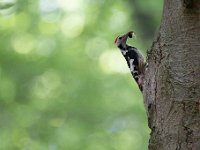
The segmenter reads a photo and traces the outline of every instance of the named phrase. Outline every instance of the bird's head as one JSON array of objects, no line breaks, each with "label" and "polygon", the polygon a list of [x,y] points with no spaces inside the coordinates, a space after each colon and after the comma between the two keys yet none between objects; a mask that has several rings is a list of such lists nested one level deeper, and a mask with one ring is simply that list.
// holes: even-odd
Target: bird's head
[{"label": "bird's head", "polygon": [[131,38],[136,36],[135,35],[133,31],[131,31],[123,35],[118,36],[115,40],[115,42],[114,42],[117,47],[125,47],[127,39],[129,38],[127,37]]}]

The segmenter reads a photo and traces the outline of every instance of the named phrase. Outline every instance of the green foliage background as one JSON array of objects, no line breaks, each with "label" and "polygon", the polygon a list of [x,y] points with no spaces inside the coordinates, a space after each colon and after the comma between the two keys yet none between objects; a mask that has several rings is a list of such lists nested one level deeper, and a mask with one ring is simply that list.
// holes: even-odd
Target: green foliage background
[{"label": "green foliage background", "polygon": [[118,34],[124,33],[130,30],[134,30],[138,38],[129,40],[130,44],[134,45],[143,51],[144,54],[151,44],[155,32],[159,25],[162,9],[162,1],[152,0],[58,0],[0,0],[0,149],[3,150],[146,150],[150,131],[147,125],[147,119],[144,108],[142,96],[137,87],[130,74],[125,61],[118,50],[114,45],[114,40]]}]

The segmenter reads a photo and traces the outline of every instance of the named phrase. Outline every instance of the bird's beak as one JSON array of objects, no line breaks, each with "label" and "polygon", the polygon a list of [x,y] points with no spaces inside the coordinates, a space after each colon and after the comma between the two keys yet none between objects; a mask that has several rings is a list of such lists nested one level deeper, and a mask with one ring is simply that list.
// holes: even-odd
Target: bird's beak
[{"label": "bird's beak", "polygon": [[129,38],[136,37],[133,31],[129,31],[131,32],[127,32],[123,37],[123,41],[122,39],[123,42],[121,43],[126,43],[128,36]]},{"label": "bird's beak", "polygon": [[133,31],[131,31],[127,33],[126,36],[130,38],[135,37],[136,37]]},{"label": "bird's beak", "polygon": [[120,43],[117,43],[118,38],[119,36],[116,38],[114,43],[117,45],[118,45],[120,44],[125,45],[128,38],[129,36],[129,38],[136,37],[133,31],[129,31],[131,32],[128,32],[122,36],[122,41],[121,39]]}]

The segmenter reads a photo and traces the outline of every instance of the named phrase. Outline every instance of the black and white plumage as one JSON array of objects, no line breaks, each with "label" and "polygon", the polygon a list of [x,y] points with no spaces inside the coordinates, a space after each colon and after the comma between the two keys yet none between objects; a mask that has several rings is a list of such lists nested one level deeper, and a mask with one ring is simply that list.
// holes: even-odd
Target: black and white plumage
[{"label": "black and white plumage", "polygon": [[128,37],[133,38],[131,37],[136,35],[131,31],[121,36],[118,36],[115,41],[115,45],[119,48],[122,54],[126,60],[129,68],[130,68],[131,73],[133,77],[137,83],[141,91],[143,90],[143,85],[145,66],[145,60],[143,56],[140,51],[136,48],[132,46],[129,46],[126,42],[128,38]]}]

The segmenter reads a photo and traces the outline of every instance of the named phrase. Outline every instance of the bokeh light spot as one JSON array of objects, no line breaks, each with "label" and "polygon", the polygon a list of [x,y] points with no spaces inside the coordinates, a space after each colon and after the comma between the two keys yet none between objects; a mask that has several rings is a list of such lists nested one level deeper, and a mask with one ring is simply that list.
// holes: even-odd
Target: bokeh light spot
[{"label": "bokeh light spot", "polygon": [[40,0],[39,3],[40,10],[43,12],[51,12],[56,10],[57,8],[58,10],[58,1],[56,0]]},{"label": "bokeh light spot", "polygon": [[21,35],[18,35],[14,37],[12,41],[12,45],[15,51],[20,54],[27,54],[31,52],[35,47],[36,40],[35,39],[33,36],[33,35],[25,33],[21,33]]},{"label": "bokeh light spot", "polygon": [[117,31],[120,29],[124,29],[126,27],[130,25],[126,24],[128,21],[127,22],[128,18],[127,15],[125,12],[114,9],[113,12],[113,13],[110,17],[110,19],[109,26],[111,30],[116,32]]},{"label": "bokeh light spot", "polygon": [[84,4],[83,0],[72,0],[74,1],[70,0],[58,0],[58,3],[60,7],[61,8],[66,11],[69,12],[77,12],[75,11],[79,12],[84,8]]},{"label": "bokeh light spot", "polygon": [[73,14],[75,15],[71,15],[67,17],[64,19],[63,20],[61,24],[61,29],[65,35],[66,37],[70,38],[74,38],[80,35],[82,32],[84,28],[85,24],[85,19],[83,15],[79,14]]}]

